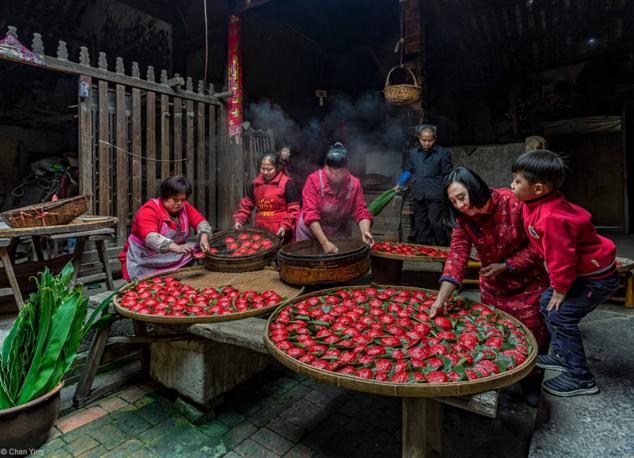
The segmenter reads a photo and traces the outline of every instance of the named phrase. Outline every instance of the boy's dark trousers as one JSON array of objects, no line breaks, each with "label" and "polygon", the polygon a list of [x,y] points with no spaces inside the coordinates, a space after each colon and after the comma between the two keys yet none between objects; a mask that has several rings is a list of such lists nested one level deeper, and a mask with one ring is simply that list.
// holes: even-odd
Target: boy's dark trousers
[{"label": "boy's dark trousers", "polygon": [[611,276],[601,279],[595,280],[579,278],[573,283],[558,311],[554,309],[548,312],[547,307],[553,292],[553,288],[548,288],[541,296],[541,310],[544,316],[550,335],[552,352],[559,356],[568,374],[578,379],[590,379],[592,375],[587,365],[581,336],[578,325],[582,318],[608,299],[617,289],[619,285],[618,272],[614,272]]}]

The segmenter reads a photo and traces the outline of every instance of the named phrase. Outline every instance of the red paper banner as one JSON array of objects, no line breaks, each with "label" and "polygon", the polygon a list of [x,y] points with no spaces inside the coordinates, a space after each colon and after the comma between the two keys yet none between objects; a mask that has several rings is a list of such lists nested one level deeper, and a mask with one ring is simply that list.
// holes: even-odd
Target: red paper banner
[{"label": "red paper banner", "polygon": [[242,132],[241,129],[243,120],[242,87],[242,70],[240,50],[240,19],[236,16],[231,15],[229,19],[228,42],[228,90],[233,92],[234,96],[228,98],[228,128],[230,136],[240,136]]}]

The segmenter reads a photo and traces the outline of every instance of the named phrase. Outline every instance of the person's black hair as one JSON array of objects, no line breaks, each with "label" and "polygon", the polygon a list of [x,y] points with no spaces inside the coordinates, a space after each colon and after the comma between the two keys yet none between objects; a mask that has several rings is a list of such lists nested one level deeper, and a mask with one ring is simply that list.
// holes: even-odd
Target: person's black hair
[{"label": "person's black hair", "polygon": [[336,169],[341,168],[348,167],[348,151],[344,148],[343,143],[337,142],[332,145],[327,154],[325,160],[325,164],[330,167]]},{"label": "person's black hair", "polygon": [[192,185],[186,177],[178,175],[179,176],[172,176],[162,181],[159,188],[159,195],[161,199],[166,200],[170,198],[184,193],[188,199],[192,193]]},{"label": "person's black hair", "polygon": [[565,179],[567,167],[562,157],[558,154],[548,150],[541,149],[526,152],[517,157],[512,165],[512,173],[521,173],[526,180],[531,184],[540,183],[546,184],[552,191],[558,191],[561,187]]},{"label": "person's black hair", "polygon": [[469,203],[472,208],[483,208],[491,198],[492,194],[490,189],[486,182],[474,171],[465,167],[456,167],[448,176],[445,184],[443,196],[443,216],[446,223],[451,226],[456,226],[456,218],[462,213],[454,207],[448,196],[448,189],[451,184],[456,183],[460,183],[466,188],[469,198]]},{"label": "person's black hair", "polygon": [[272,163],[276,170],[280,168],[280,158],[278,154],[272,151],[267,151],[261,156],[259,164],[261,165],[263,161],[267,161]]}]

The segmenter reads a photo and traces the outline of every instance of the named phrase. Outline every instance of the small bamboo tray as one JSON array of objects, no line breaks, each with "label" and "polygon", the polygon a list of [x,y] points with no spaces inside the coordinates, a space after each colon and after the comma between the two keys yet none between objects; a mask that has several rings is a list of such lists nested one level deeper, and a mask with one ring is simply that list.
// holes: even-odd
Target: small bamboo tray
[{"label": "small bamboo tray", "polygon": [[[528,375],[535,365],[537,354],[537,343],[531,332],[518,320],[506,313],[491,307],[501,317],[514,323],[525,332],[529,340],[532,350],[524,363],[506,372],[481,379],[465,381],[433,384],[429,383],[411,383],[401,384],[368,380],[349,375],[335,373],[314,367],[290,357],[276,347],[269,337],[269,329],[272,322],[283,309],[312,296],[323,296],[342,288],[338,287],[319,291],[303,295],[295,298],[278,307],[276,311],[269,317],[264,340],[267,348],[274,358],[287,367],[297,373],[311,377],[322,382],[330,383],[342,387],[368,393],[399,397],[436,397],[465,396],[505,387],[514,383]],[[436,294],[437,291],[411,287],[405,287],[411,291],[423,291]],[[391,287],[403,290],[403,286],[380,285],[380,287]],[[362,289],[366,286],[346,287],[346,289]],[[474,302],[463,298],[468,304]]]},{"label": "small bamboo tray", "polygon": [[[421,262],[444,262],[448,259],[444,256],[429,256],[423,255],[417,256],[405,255],[401,255],[392,253],[388,253],[379,251],[371,250],[370,252],[371,256],[389,259],[402,261]],[[417,245],[427,248],[431,248],[441,250],[449,254],[449,248],[441,246],[421,245]],[[413,244],[401,242],[401,244],[406,245],[415,245]]]},{"label": "small bamboo tray", "polygon": [[24,228],[63,225],[67,224],[80,215],[84,214],[88,209],[90,201],[90,197],[85,195],[60,200],[35,204],[10,210],[0,214],[0,218],[13,228]]},{"label": "small bamboo tray", "polygon": [[221,244],[224,238],[231,236],[236,237],[244,233],[259,234],[268,239],[273,243],[272,247],[265,251],[250,255],[234,257],[220,254],[214,254],[206,253],[203,263],[208,270],[223,272],[235,272],[258,271],[268,265],[275,255],[280,246],[280,240],[276,235],[268,231],[251,228],[241,230],[222,231],[213,235],[210,244],[212,247],[217,244]]},{"label": "small bamboo tray", "polygon": [[[259,292],[267,290],[272,290],[287,299],[283,302],[269,307],[230,314],[217,316],[176,317],[160,316],[136,313],[120,305],[118,297],[113,298],[114,309],[120,314],[135,320],[154,323],[178,325],[189,324],[215,323],[236,320],[261,315],[271,312],[288,300],[295,298],[303,292],[303,288],[298,288],[287,285],[280,280],[277,271],[270,269],[240,273],[214,272],[201,267],[191,267],[147,277],[143,280],[168,275],[174,276],[182,282],[196,288],[231,286],[239,290],[254,290]],[[134,288],[135,283],[130,283],[120,290],[121,293]]]},{"label": "small bamboo tray", "polygon": [[616,257],[616,262],[620,264],[616,267],[619,272],[627,272],[633,269],[634,269],[634,260],[628,258],[620,257]]}]

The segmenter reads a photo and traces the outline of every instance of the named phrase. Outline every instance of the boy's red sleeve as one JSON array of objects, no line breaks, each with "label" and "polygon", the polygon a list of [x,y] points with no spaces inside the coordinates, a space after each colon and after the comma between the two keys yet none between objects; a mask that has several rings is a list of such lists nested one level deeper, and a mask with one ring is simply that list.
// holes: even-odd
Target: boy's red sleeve
[{"label": "boy's red sleeve", "polygon": [[542,244],[546,266],[549,275],[551,287],[558,292],[564,293],[568,291],[575,280],[577,275],[576,228],[567,221],[563,221],[552,218],[545,218],[542,224],[543,230],[542,239]]},{"label": "boy's red sleeve", "polygon": [[462,284],[467,268],[471,250],[473,243],[466,231],[461,227],[457,225],[452,231],[449,255],[446,262],[441,276],[439,281],[448,281],[458,286]]},{"label": "boy's red sleeve", "polygon": [[186,209],[190,224],[190,225],[195,231],[201,222],[206,221],[206,218],[203,217],[197,209],[187,202],[184,203]]}]

